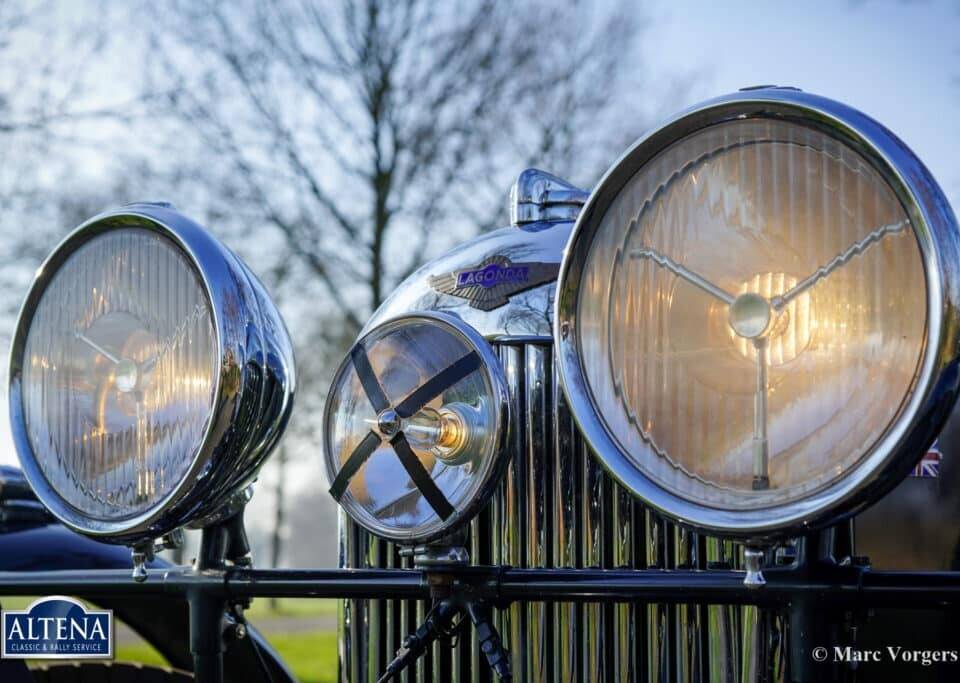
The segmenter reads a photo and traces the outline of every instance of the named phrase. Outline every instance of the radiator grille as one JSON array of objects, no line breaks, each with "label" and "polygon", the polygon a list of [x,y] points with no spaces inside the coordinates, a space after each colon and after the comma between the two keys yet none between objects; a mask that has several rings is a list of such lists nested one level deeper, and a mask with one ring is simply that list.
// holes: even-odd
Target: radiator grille
[{"label": "radiator grille", "polygon": [[[472,563],[532,567],[681,568],[740,567],[741,549],[731,542],[694,534],[664,521],[646,509],[602,471],[580,437],[557,384],[551,343],[547,341],[496,344],[511,392],[513,458],[504,481],[485,510],[470,525],[469,548]],[[515,680],[527,682],[739,681],[745,673],[741,643],[775,631],[755,629],[757,610],[750,608],[626,604],[620,605],[526,603],[495,612],[495,623],[511,655]],[[421,601],[347,601],[342,604],[340,619],[340,679],[345,682],[376,681],[406,636],[422,621],[428,606]],[[485,682],[493,679],[471,633],[454,648],[440,642],[401,679],[406,682]],[[347,567],[409,567],[409,559],[399,557],[397,545],[376,539],[341,515],[340,565]]]}]

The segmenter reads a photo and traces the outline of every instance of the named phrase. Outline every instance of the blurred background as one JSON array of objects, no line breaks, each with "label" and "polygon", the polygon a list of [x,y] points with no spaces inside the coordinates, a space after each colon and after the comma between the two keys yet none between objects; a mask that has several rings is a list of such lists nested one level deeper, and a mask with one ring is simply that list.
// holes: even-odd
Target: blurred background
[{"label": "blurred background", "polygon": [[[327,384],[346,349],[371,313],[402,279],[426,261],[473,235],[506,224],[508,187],[523,168],[534,165],[590,188],[629,143],[657,120],[703,99],[755,84],[791,85],[844,101],[880,120],[912,147],[931,169],[955,206],[960,195],[960,116],[960,4],[955,0],[864,0],[785,3],[606,0],[590,3],[394,0],[167,0],[160,2],[89,0],[0,0],[0,356],[6,357],[19,304],[40,261],[69,230],[101,210],[138,200],[167,200],[214,232],[252,266],[278,301],[296,345],[300,384],[294,416],[286,438],[262,473],[247,518],[258,566],[304,567],[336,565],[336,513],[319,464],[317,429]],[[332,680],[335,605],[289,602],[255,607],[255,616],[297,662],[304,680]],[[0,398],[0,463],[15,463],[4,391]],[[130,637],[127,656],[150,658]],[[190,560],[190,543],[179,559]]]}]

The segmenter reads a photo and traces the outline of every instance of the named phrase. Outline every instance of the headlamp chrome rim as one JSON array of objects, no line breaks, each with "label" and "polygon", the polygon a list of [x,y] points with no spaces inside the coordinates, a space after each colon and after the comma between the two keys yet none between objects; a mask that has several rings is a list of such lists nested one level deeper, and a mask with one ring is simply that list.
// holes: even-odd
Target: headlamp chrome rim
[{"label": "headlamp chrome rim", "polygon": [[[110,542],[132,545],[159,537],[199,519],[210,520],[248,485],[284,430],[292,408],[295,389],[295,363],[289,335],[280,316],[258,279],[233,253],[199,225],[165,204],[140,203],[101,213],[77,227],[54,248],[38,270],[19,313],[10,352],[8,400],[13,437],[23,471],[36,495],[57,519],[78,532]],[[210,309],[220,370],[214,380],[214,397],[202,439],[183,477],[170,491],[144,511],[125,518],[106,520],[92,518],[65,501],[42,473],[26,428],[22,406],[23,353],[33,316],[44,292],[63,263],[82,245],[102,234],[124,228],[154,232],[171,242],[185,257],[200,282]],[[240,427],[241,439],[229,427],[242,415],[249,416]],[[251,374],[259,374],[257,391]],[[231,460],[231,468],[219,466]]]},{"label": "headlamp chrome rim", "polygon": [[[485,373],[490,384],[493,399],[496,403],[494,412],[496,419],[493,428],[496,435],[496,444],[492,455],[493,461],[485,478],[468,504],[457,510],[449,517],[426,532],[399,530],[385,526],[377,527],[359,515],[351,514],[347,507],[338,501],[339,508],[354,522],[376,536],[405,545],[431,544],[452,537],[474,518],[490,499],[502,480],[510,458],[509,444],[510,398],[506,380],[498,357],[483,335],[454,315],[433,311],[415,311],[390,318],[365,329],[352,348],[388,328],[410,323],[425,322],[441,325],[460,337],[467,347],[479,354],[481,362],[480,367]],[[338,472],[332,466],[329,427],[334,408],[333,394],[343,377],[352,367],[349,353],[332,379],[323,414],[323,437],[321,443],[321,457],[328,486],[335,482]]]},{"label": "headlamp chrome rim", "polygon": [[[791,89],[772,88],[731,94],[697,105],[669,119],[632,145],[609,169],[593,191],[572,232],[558,278],[554,330],[559,380],[580,430],[607,471],[628,490],[659,511],[685,525],[723,535],[746,538],[794,535],[807,529],[826,526],[859,511],[893,488],[910,470],[937,434],[954,403],[958,383],[956,334],[960,279],[956,273],[960,255],[956,220],[947,200],[927,169],[899,139],[879,123],[852,108],[829,99]],[[926,281],[927,321],[921,367],[905,406],[879,442],[850,472],[803,500],[754,510],[725,510],[700,504],[669,491],[648,477],[627,457],[597,411],[581,360],[577,323],[578,289],[588,250],[607,209],[635,172],[671,144],[712,125],[748,118],[783,120],[815,128],[853,148],[870,162],[892,188],[911,221],[919,247]]]}]

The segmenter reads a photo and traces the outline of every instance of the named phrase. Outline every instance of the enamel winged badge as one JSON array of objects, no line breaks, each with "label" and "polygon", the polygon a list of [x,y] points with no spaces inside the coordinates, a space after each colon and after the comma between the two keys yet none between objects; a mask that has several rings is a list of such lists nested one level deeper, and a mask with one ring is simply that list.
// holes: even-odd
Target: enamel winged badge
[{"label": "enamel winged badge", "polygon": [[497,255],[488,258],[475,266],[431,277],[429,281],[431,287],[436,291],[465,299],[475,308],[486,311],[495,309],[507,303],[511,296],[556,279],[559,271],[559,263],[525,262],[513,262],[505,256]]}]

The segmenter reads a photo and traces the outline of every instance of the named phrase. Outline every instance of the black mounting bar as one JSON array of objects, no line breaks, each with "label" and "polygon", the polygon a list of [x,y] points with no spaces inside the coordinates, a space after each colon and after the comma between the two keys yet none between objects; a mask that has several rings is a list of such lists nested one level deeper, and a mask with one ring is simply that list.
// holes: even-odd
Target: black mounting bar
[{"label": "black mounting bar", "polygon": [[748,587],[743,585],[744,572],[725,570],[685,570],[519,569],[499,567],[468,567],[442,570],[386,569],[279,570],[239,568],[196,570],[187,566],[152,571],[142,583],[132,581],[129,570],[0,572],[0,595],[71,594],[88,597],[128,595],[187,596],[200,592],[225,601],[258,597],[293,597],[363,599],[431,599],[431,576],[442,574],[452,578],[455,585],[499,606],[514,602],[644,602],[670,604],[716,604],[786,606],[800,598],[813,598],[851,607],[955,607],[960,605],[960,572],[917,572],[877,571],[866,568],[838,566],[809,576],[787,569],[766,569],[766,586]]},{"label": "black mounting bar", "polygon": [[722,569],[698,570],[517,569],[506,567],[461,566],[425,569],[366,569],[288,570],[253,569],[247,566],[245,540],[231,532],[223,535],[207,534],[207,543],[196,566],[153,569],[141,583],[133,580],[128,570],[76,570],[0,572],[0,595],[68,594],[95,600],[100,596],[174,597],[190,603],[190,637],[196,683],[223,683],[223,658],[231,613],[242,620],[242,608],[252,597],[285,597],[424,600],[451,599],[459,603],[502,607],[513,602],[639,602],[643,603],[753,605],[795,611],[805,605],[829,605],[833,608],[860,609],[886,607],[957,608],[960,604],[960,572],[909,572],[875,571],[863,565],[813,562],[804,567],[776,567],[764,570],[765,586],[745,586],[745,572]]}]

